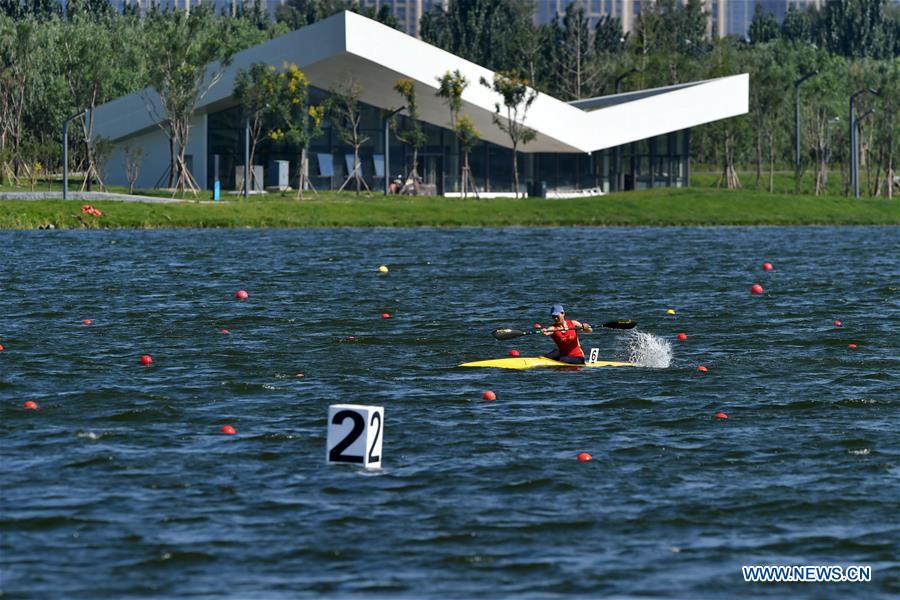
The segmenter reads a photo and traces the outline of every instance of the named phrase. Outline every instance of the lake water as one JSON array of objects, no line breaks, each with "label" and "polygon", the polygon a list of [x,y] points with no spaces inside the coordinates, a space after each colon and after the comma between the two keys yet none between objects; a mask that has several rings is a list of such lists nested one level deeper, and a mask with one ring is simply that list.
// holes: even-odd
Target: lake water
[{"label": "lake water", "polygon": [[[237,598],[386,598],[725,597],[889,598],[900,594],[900,240],[897,228],[516,229],[65,232],[0,232],[0,495],[0,589],[4,598],[232,597]],[[463,361],[502,357],[514,347],[527,357],[551,348],[539,335],[501,343],[489,336],[495,327],[531,328],[558,301],[571,317],[593,323],[630,318],[674,354],[669,368],[503,371],[456,368]],[[338,402],[384,406],[383,469],[325,465],[327,407]],[[871,565],[871,583],[745,584],[741,565]],[[602,358],[628,358],[628,336],[607,330],[580,336],[585,348],[598,347]],[[152,367],[139,365],[141,354],[153,355]],[[218,432],[225,423],[236,427],[236,436]],[[251,294],[243,303],[233,298],[239,288]],[[495,403],[481,400],[484,390],[496,392]],[[749,293],[754,282],[766,288],[762,296]]]}]

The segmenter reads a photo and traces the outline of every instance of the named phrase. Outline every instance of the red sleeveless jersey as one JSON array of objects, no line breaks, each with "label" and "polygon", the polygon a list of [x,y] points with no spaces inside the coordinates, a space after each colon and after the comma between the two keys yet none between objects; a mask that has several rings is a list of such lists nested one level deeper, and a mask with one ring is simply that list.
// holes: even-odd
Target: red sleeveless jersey
[{"label": "red sleeveless jersey", "polygon": [[567,356],[584,357],[584,353],[581,347],[578,339],[577,332],[573,327],[573,322],[570,320],[565,320],[565,326],[569,329],[566,331],[557,331],[552,334],[553,339],[562,356]]}]

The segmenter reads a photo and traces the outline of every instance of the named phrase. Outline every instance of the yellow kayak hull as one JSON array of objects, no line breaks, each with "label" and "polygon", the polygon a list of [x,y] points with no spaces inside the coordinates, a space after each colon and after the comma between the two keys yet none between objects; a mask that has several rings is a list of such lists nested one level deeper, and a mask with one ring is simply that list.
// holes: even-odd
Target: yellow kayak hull
[{"label": "yellow kayak hull", "polygon": [[461,367],[471,367],[496,368],[522,370],[526,369],[550,367],[601,368],[602,367],[636,367],[635,363],[612,361],[599,361],[589,362],[582,365],[574,365],[558,361],[543,357],[520,357],[516,358],[506,358],[486,360],[465,363],[458,365]]}]

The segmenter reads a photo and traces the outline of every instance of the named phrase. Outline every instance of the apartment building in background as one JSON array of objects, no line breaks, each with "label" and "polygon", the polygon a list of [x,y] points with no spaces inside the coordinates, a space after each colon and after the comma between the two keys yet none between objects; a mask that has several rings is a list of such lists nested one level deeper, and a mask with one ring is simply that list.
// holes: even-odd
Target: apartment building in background
[{"label": "apartment building in background", "polygon": [[[746,36],[757,4],[761,5],[765,11],[774,15],[777,21],[781,23],[789,5],[802,9],[811,6],[822,7],[826,0],[703,0],[708,19],[708,33],[718,38],[728,35]],[[608,15],[620,19],[624,33],[635,28],[642,9],[656,0],[534,0],[534,20],[536,24],[548,24],[556,16],[563,16],[568,5],[575,3],[583,7],[593,27],[601,17]],[[425,13],[446,8],[449,0],[359,0],[360,6],[378,9],[385,5],[390,6],[401,30],[416,37],[420,37],[420,20]],[[279,5],[284,4],[286,0],[214,0],[217,11],[236,12],[242,7],[248,7],[259,1],[263,11],[273,16]],[[201,0],[110,0],[119,11],[126,5],[137,6],[146,11],[153,3],[186,11],[199,4]]]}]

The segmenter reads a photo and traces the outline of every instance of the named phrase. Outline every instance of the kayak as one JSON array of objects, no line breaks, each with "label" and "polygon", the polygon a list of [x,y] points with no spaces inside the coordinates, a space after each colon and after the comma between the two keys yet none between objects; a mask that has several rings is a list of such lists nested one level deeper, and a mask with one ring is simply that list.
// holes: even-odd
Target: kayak
[{"label": "kayak", "polygon": [[517,358],[506,358],[486,360],[465,363],[458,365],[461,367],[473,367],[492,368],[513,369],[520,370],[547,367],[564,367],[587,368],[612,367],[633,367],[637,366],[635,363],[599,360],[579,365],[575,365],[566,363],[543,357],[521,357]]}]

